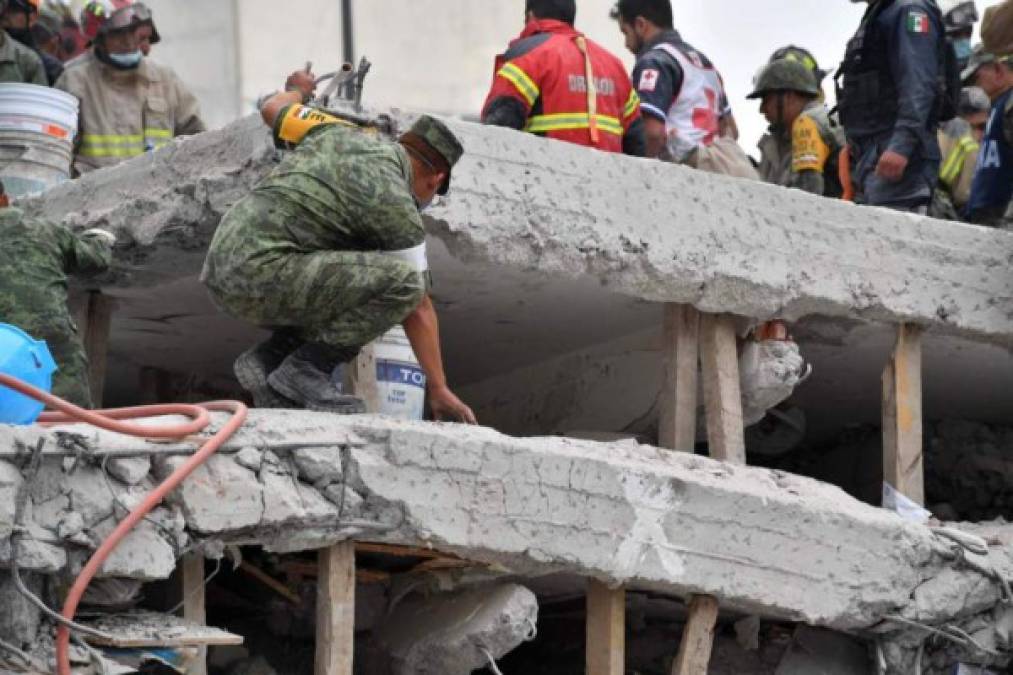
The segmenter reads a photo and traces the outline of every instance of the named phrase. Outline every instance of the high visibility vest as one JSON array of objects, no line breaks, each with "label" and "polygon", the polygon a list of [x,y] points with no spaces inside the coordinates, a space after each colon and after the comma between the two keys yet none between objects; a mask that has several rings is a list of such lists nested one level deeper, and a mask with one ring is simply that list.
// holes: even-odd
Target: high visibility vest
[{"label": "high visibility vest", "polygon": [[623,152],[623,136],[640,114],[639,98],[621,61],[616,57],[563,22],[551,20],[538,20],[530,23],[508,52],[497,59],[493,84],[483,110],[493,101],[504,96],[517,100],[528,114],[525,131],[610,152]]}]

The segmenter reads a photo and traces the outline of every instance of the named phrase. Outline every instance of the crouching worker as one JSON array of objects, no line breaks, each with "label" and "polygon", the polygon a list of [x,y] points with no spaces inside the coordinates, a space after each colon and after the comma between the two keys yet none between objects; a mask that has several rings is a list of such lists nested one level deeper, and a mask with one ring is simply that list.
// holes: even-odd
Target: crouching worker
[{"label": "crouching worker", "polygon": [[106,230],[92,229],[79,235],[64,226],[27,216],[18,208],[10,207],[4,188],[0,184],[0,322],[17,326],[34,338],[45,341],[57,365],[52,388],[52,393],[80,407],[91,408],[92,400],[88,371],[88,361],[82,340],[67,308],[68,274],[92,275],[108,270],[112,260],[115,236]]},{"label": "crouching worker", "polygon": [[239,356],[234,373],[258,406],[299,408],[340,413],[364,412],[364,401],[345,394],[331,382],[334,369],[355,357],[360,348],[401,323],[426,376],[429,402],[434,418],[476,423],[473,412],[447,387],[440,348],[437,316],[428,291],[429,278],[420,210],[449,188],[452,167],[464,152],[460,142],[443,123],[424,115],[395,143],[367,133],[335,117],[305,106],[314,91],[314,75],[299,71],[288,78],[287,91],[268,98],[260,109],[265,122],[272,127],[276,145],[293,149],[277,168],[224,216],[211,244],[201,277],[216,302],[226,313],[272,331],[272,337]]}]

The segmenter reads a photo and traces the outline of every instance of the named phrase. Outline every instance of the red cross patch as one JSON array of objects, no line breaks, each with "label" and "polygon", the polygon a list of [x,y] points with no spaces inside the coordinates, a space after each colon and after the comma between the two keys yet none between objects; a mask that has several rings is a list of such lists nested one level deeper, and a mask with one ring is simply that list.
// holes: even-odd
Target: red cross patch
[{"label": "red cross patch", "polygon": [[659,79],[660,73],[658,69],[647,69],[642,72],[638,88],[641,91],[651,92],[655,91]]}]

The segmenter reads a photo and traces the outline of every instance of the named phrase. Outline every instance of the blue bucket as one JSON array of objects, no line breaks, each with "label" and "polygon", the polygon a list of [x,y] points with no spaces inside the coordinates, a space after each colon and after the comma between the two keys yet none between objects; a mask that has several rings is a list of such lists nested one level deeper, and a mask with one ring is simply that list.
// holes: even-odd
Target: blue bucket
[{"label": "blue bucket", "polygon": [[[19,328],[11,325],[0,323],[0,373],[15,377],[37,388],[50,392],[52,384],[52,376],[57,367],[45,342],[35,340]],[[44,404],[0,385],[0,424],[29,425],[35,422],[44,408]]]}]

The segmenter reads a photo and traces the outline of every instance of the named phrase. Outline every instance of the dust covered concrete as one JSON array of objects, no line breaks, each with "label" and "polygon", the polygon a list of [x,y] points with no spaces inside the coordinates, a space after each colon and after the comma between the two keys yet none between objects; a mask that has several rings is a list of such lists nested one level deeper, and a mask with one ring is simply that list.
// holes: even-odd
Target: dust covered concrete
[{"label": "dust covered concrete", "polygon": [[[888,613],[912,610],[924,621],[946,620],[951,603],[915,602],[916,590],[953,571],[940,555],[939,543],[929,530],[854,500],[835,487],[784,473],[725,464],[630,443],[605,444],[556,438],[514,439],[488,429],[278,411],[252,411],[251,421],[229,447],[196,472],[125,548],[119,565],[103,574],[147,579],[167,576],[174,562],[173,552],[192,540],[220,551],[221,544],[259,544],[276,551],[312,550],[349,537],[436,548],[521,576],[535,578],[565,572],[682,597],[698,593],[717,595],[729,610],[844,629],[868,628]],[[138,493],[111,477],[105,486],[95,465],[66,470],[67,440],[86,454],[134,454],[154,450],[148,444],[84,428],[59,443],[49,431],[9,428],[0,431],[0,456],[9,469],[41,436],[51,440],[43,462],[44,479],[32,489],[34,525],[54,549],[93,547],[111,521],[114,503],[110,489],[123,501],[131,504]],[[975,610],[998,601],[998,593],[975,572],[958,571],[955,578],[977,582]],[[162,476],[181,461],[179,448],[160,446],[148,482]],[[82,515],[83,529],[62,541],[59,527],[75,514]],[[998,546],[990,554],[998,568],[1010,567],[1007,548]],[[72,498],[87,489],[93,493],[89,503]],[[11,513],[0,512],[0,522],[11,522]],[[32,560],[19,563],[32,572]]]}]

